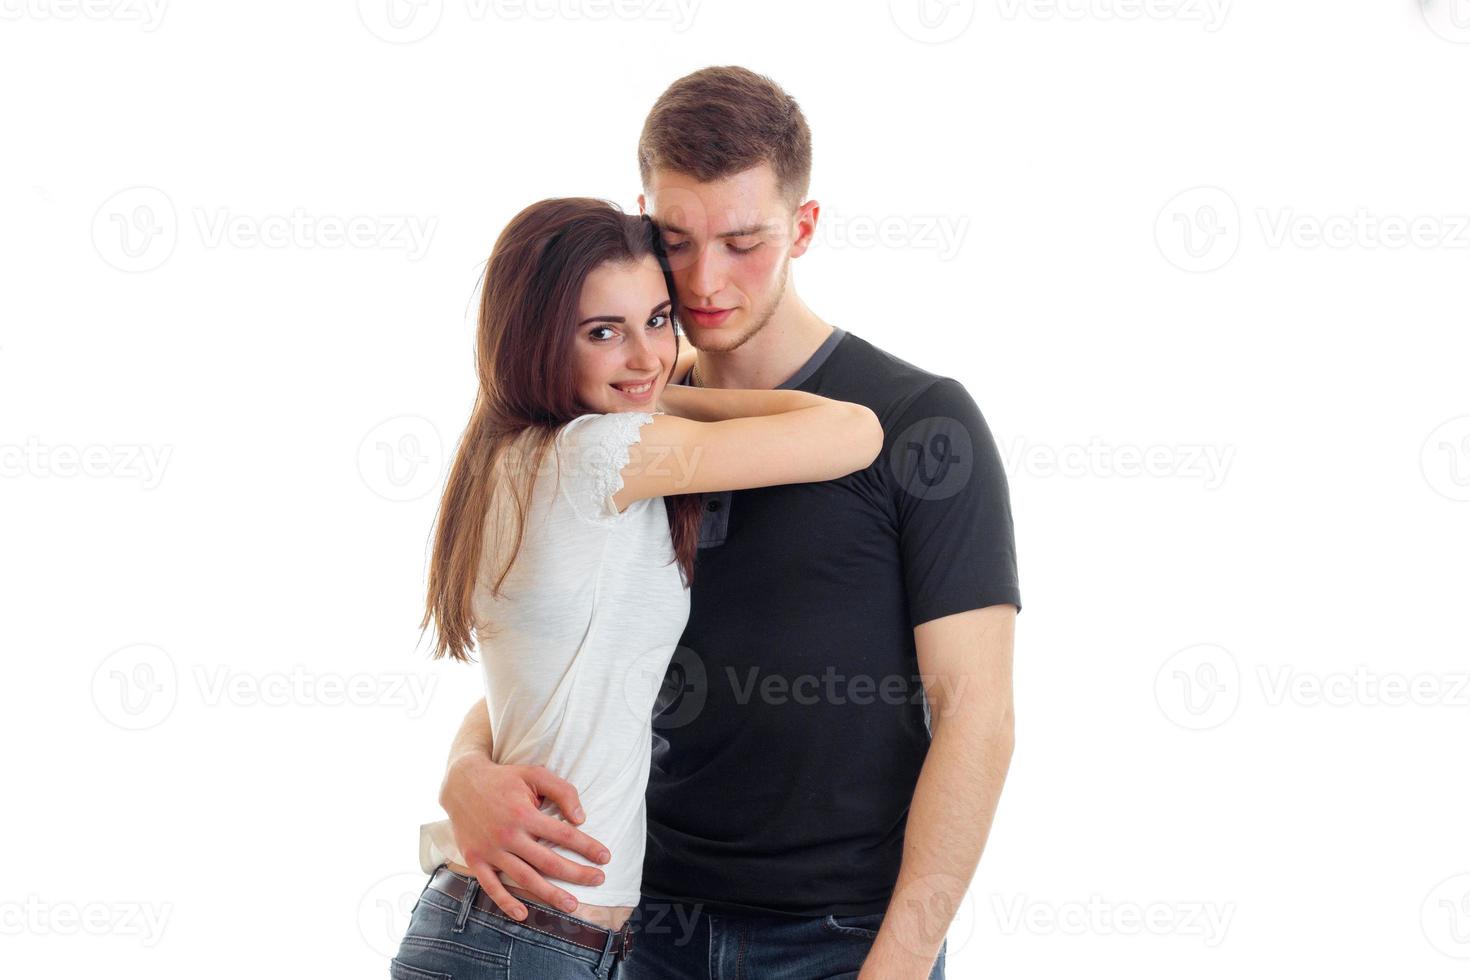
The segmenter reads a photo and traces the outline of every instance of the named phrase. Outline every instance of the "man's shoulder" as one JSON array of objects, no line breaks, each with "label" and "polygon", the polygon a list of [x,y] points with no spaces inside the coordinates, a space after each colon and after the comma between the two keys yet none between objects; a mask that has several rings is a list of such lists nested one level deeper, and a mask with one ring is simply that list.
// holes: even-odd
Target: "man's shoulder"
[{"label": "man's shoulder", "polygon": [[841,352],[841,358],[834,358],[832,376],[824,386],[824,394],[864,404],[873,409],[886,426],[903,418],[917,409],[930,413],[974,403],[965,387],[952,377],[920,367],[848,331],[835,353]]}]

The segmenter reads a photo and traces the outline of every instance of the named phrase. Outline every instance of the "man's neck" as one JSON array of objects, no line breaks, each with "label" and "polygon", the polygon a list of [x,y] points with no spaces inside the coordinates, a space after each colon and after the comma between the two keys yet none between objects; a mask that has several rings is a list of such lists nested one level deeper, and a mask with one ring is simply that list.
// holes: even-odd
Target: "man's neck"
[{"label": "man's neck", "polygon": [[833,327],[809,310],[792,289],[785,295],[768,323],[740,347],[732,351],[699,351],[696,362],[697,380],[702,387],[774,389],[797,372],[832,333]]}]

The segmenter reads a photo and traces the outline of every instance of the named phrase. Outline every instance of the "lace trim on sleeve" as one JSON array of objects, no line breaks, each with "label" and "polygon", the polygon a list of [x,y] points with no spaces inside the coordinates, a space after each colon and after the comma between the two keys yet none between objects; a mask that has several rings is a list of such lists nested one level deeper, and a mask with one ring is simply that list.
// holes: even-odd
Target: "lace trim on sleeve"
[{"label": "lace trim on sleeve", "polygon": [[621,472],[629,462],[632,445],[640,439],[640,428],[664,412],[617,412],[590,417],[585,425],[596,427],[590,432],[578,432],[572,441],[573,458],[569,461],[578,473],[579,490],[574,490],[576,508],[599,521],[613,520],[622,516],[611,498],[625,486]]},{"label": "lace trim on sleeve", "polygon": [[598,469],[594,474],[595,484],[594,501],[600,510],[606,508],[609,516],[617,515],[616,506],[610,499],[624,487],[622,472],[629,462],[632,445],[639,440],[641,427],[652,421],[654,413],[644,412],[611,413],[616,423],[603,447],[612,456],[609,464]]}]

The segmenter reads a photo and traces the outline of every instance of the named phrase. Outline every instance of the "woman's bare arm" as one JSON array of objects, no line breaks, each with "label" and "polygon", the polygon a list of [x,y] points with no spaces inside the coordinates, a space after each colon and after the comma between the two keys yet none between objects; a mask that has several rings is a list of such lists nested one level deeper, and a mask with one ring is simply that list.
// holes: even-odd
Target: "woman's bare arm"
[{"label": "woman's bare arm", "polygon": [[884,436],[876,414],[865,406],[793,390],[701,389],[668,386],[660,403],[669,414],[659,415],[641,429],[639,441],[630,449],[628,465],[622,470],[623,487],[613,498],[620,510],[640,499],[669,495],[742,489],[834,479],[870,466],[881,450]]},{"label": "woman's bare arm", "polygon": [[697,422],[712,422],[741,418],[766,416],[831,404],[844,404],[812,393],[788,389],[768,390],[764,389],[710,388],[671,384],[664,387],[659,402],[659,409],[675,416]]}]

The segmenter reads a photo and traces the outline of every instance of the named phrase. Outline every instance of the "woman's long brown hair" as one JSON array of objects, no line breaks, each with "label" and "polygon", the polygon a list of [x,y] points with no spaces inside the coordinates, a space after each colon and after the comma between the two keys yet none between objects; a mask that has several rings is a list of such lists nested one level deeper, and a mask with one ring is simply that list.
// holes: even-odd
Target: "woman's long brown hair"
[{"label": "woman's long brown hair", "polygon": [[[476,337],[478,391],[471,417],[459,444],[440,504],[429,571],[427,600],[421,630],[436,626],[432,656],[467,661],[474,642],[473,600],[478,583],[496,597],[521,547],[531,495],[547,451],[561,426],[590,410],[577,400],[574,350],[581,290],[591,271],[606,263],[632,263],[651,255],[659,261],[673,301],[673,282],[652,221],[626,214],[609,202],[587,198],[562,198],[539,201],[517,214],[497,239],[485,270]],[[696,494],[665,497],[674,553],[686,586],[692,583],[702,499]],[[495,554],[486,554],[486,525],[492,506],[514,503],[514,518],[491,544]],[[495,499],[498,493],[510,494],[509,502]]]}]

